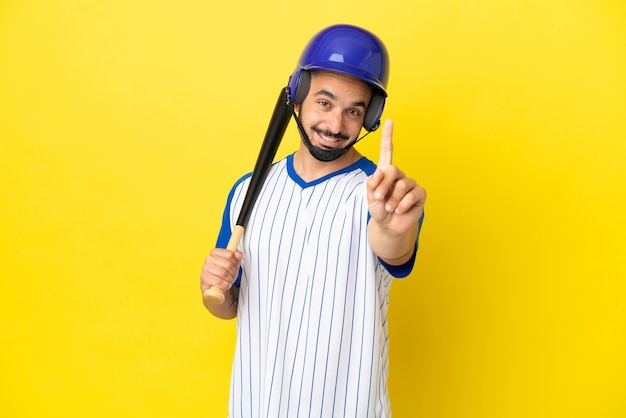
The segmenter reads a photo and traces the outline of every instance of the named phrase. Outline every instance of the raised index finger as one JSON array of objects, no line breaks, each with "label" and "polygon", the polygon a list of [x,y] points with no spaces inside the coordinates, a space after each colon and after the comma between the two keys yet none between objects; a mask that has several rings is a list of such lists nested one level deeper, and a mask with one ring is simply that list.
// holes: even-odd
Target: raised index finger
[{"label": "raised index finger", "polygon": [[378,168],[383,169],[392,163],[392,159],[393,145],[392,141],[393,127],[393,123],[390,119],[385,121],[382,132]]}]

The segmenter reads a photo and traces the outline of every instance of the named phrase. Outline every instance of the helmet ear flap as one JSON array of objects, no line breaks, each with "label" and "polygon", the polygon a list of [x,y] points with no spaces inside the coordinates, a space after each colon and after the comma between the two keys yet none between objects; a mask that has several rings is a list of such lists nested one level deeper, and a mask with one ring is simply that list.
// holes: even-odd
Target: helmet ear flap
[{"label": "helmet ear flap", "polygon": [[292,96],[292,100],[294,104],[301,104],[304,100],[309,91],[311,79],[311,75],[309,71],[301,70],[299,75],[295,89]]},{"label": "helmet ear flap", "polygon": [[380,125],[380,118],[382,114],[385,102],[385,97],[379,94],[374,93],[371,100],[363,120],[363,127],[368,131],[373,131],[377,129]]}]

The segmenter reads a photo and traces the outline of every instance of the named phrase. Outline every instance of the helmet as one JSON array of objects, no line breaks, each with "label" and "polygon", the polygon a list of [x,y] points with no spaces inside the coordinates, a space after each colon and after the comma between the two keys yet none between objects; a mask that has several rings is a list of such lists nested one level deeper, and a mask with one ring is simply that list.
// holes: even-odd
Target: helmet
[{"label": "helmet", "polygon": [[308,92],[310,84],[310,71],[324,70],[342,73],[361,79],[372,87],[373,95],[364,118],[363,127],[368,131],[372,131],[378,128],[387,95],[386,90],[389,72],[389,62],[388,53],[385,46],[377,36],[366,30],[352,25],[333,25],[317,33],[309,42],[302,53],[295,70],[290,77],[288,82],[289,100],[296,104],[302,103]]}]

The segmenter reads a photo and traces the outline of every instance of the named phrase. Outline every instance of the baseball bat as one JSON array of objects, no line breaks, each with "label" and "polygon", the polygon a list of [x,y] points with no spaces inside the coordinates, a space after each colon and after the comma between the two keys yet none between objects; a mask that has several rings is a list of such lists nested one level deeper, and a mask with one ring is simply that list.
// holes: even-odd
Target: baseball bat
[{"label": "baseball bat", "polygon": [[[288,92],[286,86],[281,91],[265,135],[251,178],[237,221],[227,245],[227,249],[234,252],[237,248],[249,220],[252,210],[271,167],[276,153],[290,120],[292,113],[288,98]],[[223,303],[225,297],[222,290],[216,287],[210,287],[203,292],[203,300],[206,305],[218,305]]]}]

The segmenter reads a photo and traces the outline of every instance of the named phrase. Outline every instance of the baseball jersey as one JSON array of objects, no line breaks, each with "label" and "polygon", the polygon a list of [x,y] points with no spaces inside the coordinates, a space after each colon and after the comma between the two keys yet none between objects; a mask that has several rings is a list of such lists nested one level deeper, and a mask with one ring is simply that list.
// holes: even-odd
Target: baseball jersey
[{"label": "baseball jersey", "polygon": [[[244,255],[238,283],[240,287],[237,320],[237,339],[233,363],[228,411],[230,418],[328,417],[390,417],[391,413],[387,386],[388,370],[388,298],[392,277],[403,277],[410,274],[416,256],[403,266],[387,266],[376,257],[369,245],[367,236],[368,210],[365,180],[375,171],[376,165],[365,157],[350,166],[312,182],[304,182],[293,169],[293,154],[273,165],[253,209],[239,249]],[[236,183],[229,194],[217,246],[225,248],[241,208],[251,176],[247,174]]]}]

